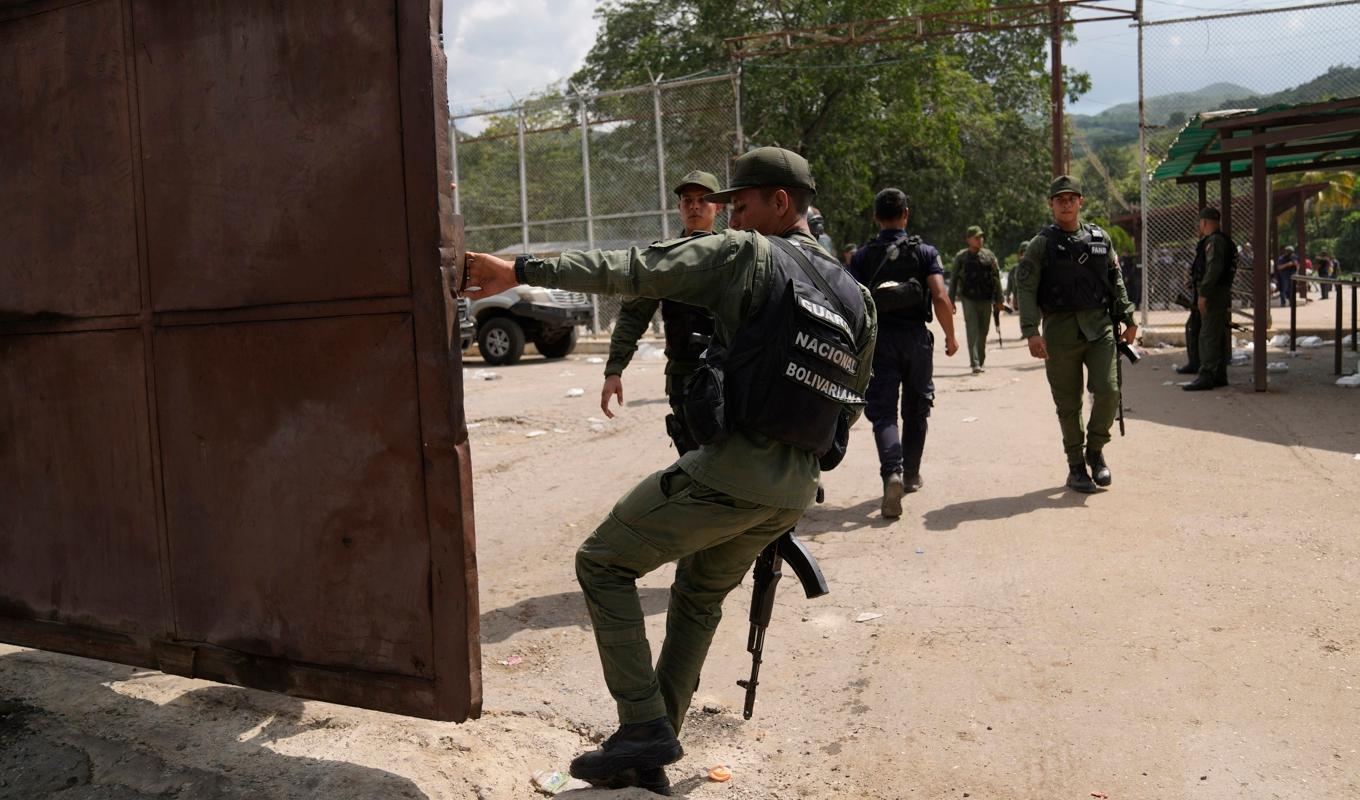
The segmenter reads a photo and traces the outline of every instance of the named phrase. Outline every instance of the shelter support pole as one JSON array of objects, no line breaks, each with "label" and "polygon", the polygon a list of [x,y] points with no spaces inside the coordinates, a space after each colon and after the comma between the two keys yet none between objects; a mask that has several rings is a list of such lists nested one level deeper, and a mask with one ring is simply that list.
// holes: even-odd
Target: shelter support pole
[{"label": "shelter support pole", "polygon": [[[1358,290],[1360,287],[1352,284],[1350,293],[1351,297],[1351,341],[1352,351],[1360,351],[1360,327],[1357,326],[1357,308]],[[1340,291],[1340,287],[1338,284],[1337,288],[1338,294]]]},{"label": "shelter support pole", "polygon": [[1335,308],[1334,353],[1334,375],[1342,375],[1343,355],[1342,333],[1343,315],[1340,287],[1338,286]]},{"label": "shelter support pole", "polygon": [[1050,35],[1051,61],[1050,92],[1052,140],[1052,173],[1055,177],[1066,173],[1065,153],[1062,66],[1063,9],[1057,0],[1050,0],[1049,5],[1051,30]]},{"label": "shelter support pole", "polygon": [[653,99],[658,190],[658,199],[662,239],[670,239],[666,166],[660,81],[659,76],[653,83]]},{"label": "shelter support pole", "polygon": [[1265,148],[1259,146],[1252,149],[1253,208],[1253,250],[1254,256],[1253,275],[1253,366],[1255,391],[1262,392],[1267,391],[1267,336],[1269,293],[1268,289],[1269,273],[1269,257],[1268,236],[1269,230],[1268,207],[1269,178],[1266,172]]},{"label": "shelter support pole", "polygon": [[1207,205],[1207,185],[1208,179],[1197,181],[1198,199],[1198,210],[1203,210]]},{"label": "shelter support pole", "polygon": [[[1305,214],[1307,203],[1301,191],[1297,197],[1297,206],[1295,210],[1295,225],[1297,256],[1299,267],[1297,274],[1305,275],[1305,267],[1307,260]],[[1304,295],[1307,296],[1307,282],[1300,282],[1294,287],[1295,291],[1291,292],[1291,303],[1296,303],[1300,288],[1304,289]]]},{"label": "shelter support pole", "polygon": [[1220,192],[1220,202],[1221,228],[1225,235],[1232,237],[1232,187],[1230,167],[1230,162],[1224,160],[1221,164],[1219,184]]}]

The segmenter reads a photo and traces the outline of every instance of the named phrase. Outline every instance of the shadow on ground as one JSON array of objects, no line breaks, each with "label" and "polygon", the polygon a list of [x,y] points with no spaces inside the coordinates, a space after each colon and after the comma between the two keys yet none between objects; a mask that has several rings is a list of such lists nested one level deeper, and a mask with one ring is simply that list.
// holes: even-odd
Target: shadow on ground
[{"label": "shadow on ground", "polygon": [[[481,640],[486,643],[497,643],[505,640],[515,633],[525,630],[540,630],[575,626],[583,630],[589,627],[589,618],[582,595],[579,590],[525,599],[507,607],[484,612],[481,616]],[[638,592],[644,614],[648,616],[665,612],[669,602],[669,588],[640,588]]]},{"label": "shadow on ground", "polygon": [[[61,798],[65,800],[149,800],[156,797],[188,800],[226,800],[230,798],[428,798],[411,780],[382,770],[339,761],[282,755],[265,745],[328,725],[329,720],[302,722],[302,702],[289,697],[224,686],[211,686],[188,691],[163,705],[118,693],[108,684],[136,677],[139,670],[50,654],[18,653],[0,657],[0,685],[17,686],[19,672],[43,674],[43,685],[31,697],[15,698],[9,688],[0,692],[0,798]],[[43,707],[42,694],[65,698],[85,698],[83,715]]]},{"label": "shadow on ground", "polygon": [[927,511],[924,515],[924,527],[929,530],[942,531],[955,529],[967,522],[1007,519],[1042,509],[1079,507],[1085,505],[1087,495],[1070,490],[1063,485],[1042,489],[1014,497],[994,498],[960,502]]}]

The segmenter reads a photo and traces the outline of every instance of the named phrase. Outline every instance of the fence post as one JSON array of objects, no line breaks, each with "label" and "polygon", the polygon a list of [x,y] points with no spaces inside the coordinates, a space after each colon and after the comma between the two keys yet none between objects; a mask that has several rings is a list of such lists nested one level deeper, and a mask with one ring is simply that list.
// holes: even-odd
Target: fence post
[{"label": "fence post", "polygon": [[653,96],[658,184],[659,210],[661,222],[662,239],[670,239],[668,214],[664,141],[661,100],[660,76],[653,81]]},{"label": "fence post", "polygon": [[522,252],[529,253],[529,232],[527,202],[527,180],[525,146],[525,115],[523,106],[518,106],[517,114],[518,160],[519,172],[519,192],[521,219]]},{"label": "fence post", "polygon": [[[586,219],[586,229],[587,249],[591,250],[595,249],[590,163],[588,109],[584,97],[578,95],[579,114],[581,129],[581,150],[584,202],[584,212]],[[598,333],[600,329],[599,310],[599,295],[591,294],[592,312],[592,333]]]},{"label": "fence post", "polygon": [[734,80],[734,87],[736,135],[736,155],[742,155],[745,150],[742,107],[743,99],[743,82],[744,62],[738,62]]},{"label": "fence post", "polygon": [[1140,213],[1139,235],[1140,265],[1142,272],[1142,279],[1140,283],[1140,309],[1141,325],[1145,330],[1148,325],[1150,289],[1152,272],[1149,267],[1150,259],[1148,248],[1148,190],[1146,124],[1146,114],[1144,92],[1144,33],[1142,9],[1142,0],[1137,0],[1136,6],[1137,26],[1137,36],[1139,133]]},{"label": "fence post", "polygon": [[453,214],[457,215],[461,214],[460,205],[460,194],[457,187],[459,175],[459,168],[457,138],[455,123],[455,118],[451,118],[449,124],[449,131],[451,146],[452,180],[453,185],[452,194]]}]

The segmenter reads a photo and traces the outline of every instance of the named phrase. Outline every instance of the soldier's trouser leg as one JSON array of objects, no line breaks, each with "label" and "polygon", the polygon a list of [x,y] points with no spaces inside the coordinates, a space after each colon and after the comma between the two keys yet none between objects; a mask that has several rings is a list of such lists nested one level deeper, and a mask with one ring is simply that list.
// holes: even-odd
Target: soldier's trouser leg
[{"label": "soldier's trouser leg", "polygon": [[1113,330],[1103,340],[1086,344],[1083,359],[1087,374],[1087,388],[1093,395],[1091,413],[1086,429],[1086,447],[1099,452],[1111,439],[1110,430],[1118,414],[1119,394],[1115,360],[1118,356],[1115,344]]},{"label": "soldier's trouser leg", "polygon": [[928,421],[934,402],[933,365],[933,334],[923,327],[910,336],[908,357],[903,374],[901,447],[902,454],[901,463],[903,474],[908,477],[919,475],[928,428]]},{"label": "soldier's trouser leg", "polygon": [[873,373],[866,391],[866,404],[865,415],[871,422],[880,464],[880,474],[885,477],[894,472],[902,472],[903,444],[898,426],[897,409],[900,387],[903,376],[892,339],[893,333],[879,340],[873,358]]},{"label": "soldier's trouser leg", "polygon": [[1220,382],[1227,379],[1227,364],[1231,356],[1228,314],[1227,309],[1210,306],[1204,315],[1199,337],[1201,357],[1199,376],[1205,380]]},{"label": "soldier's trouser leg", "polygon": [[1188,367],[1198,369],[1201,364],[1200,335],[1202,328],[1202,319],[1198,308],[1192,308],[1185,327],[1185,331]]},{"label": "soldier's trouser leg", "polygon": [[964,298],[962,301],[963,307],[970,367],[979,367],[985,364],[985,346],[990,327],[990,304],[975,301]]},{"label": "soldier's trouser leg", "polygon": [[1045,362],[1045,369],[1061,430],[1063,446],[1069,466],[1084,464],[1085,434],[1082,417],[1083,395],[1083,366],[1089,343],[1081,342],[1056,343],[1044,338],[1049,355]]},{"label": "soldier's trouser leg", "polygon": [[762,548],[793,525],[803,511],[748,504],[695,482],[676,467],[649,476],[623,497],[576,553],[576,569],[592,622],[607,686],[616,702],[621,724],[643,722],[663,716],[683,717],[685,708],[668,709],[652,659],[635,580],[667,562],[701,554],[677,578],[679,600],[674,589],[662,664],[666,685],[672,687],[673,701],[688,703],[721,612],[721,601],[740,580]]}]

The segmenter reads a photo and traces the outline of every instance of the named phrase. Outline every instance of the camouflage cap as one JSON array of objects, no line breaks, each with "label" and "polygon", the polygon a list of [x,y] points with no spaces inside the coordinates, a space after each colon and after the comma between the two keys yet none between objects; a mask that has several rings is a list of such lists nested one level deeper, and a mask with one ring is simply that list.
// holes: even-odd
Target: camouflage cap
[{"label": "camouflage cap", "polygon": [[1061,175],[1054,179],[1050,186],[1049,197],[1050,199],[1064,193],[1074,193],[1081,197],[1082,193],[1079,181],[1073,177],[1068,175]]},{"label": "camouflage cap", "polygon": [[1218,209],[1211,207],[1206,207],[1200,210],[1199,217],[1200,220],[1209,220],[1217,222],[1221,220],[1221,215]]},{"label": "camouflage cap", "polygon": [[706,190],[710,193],[719,191],[720,185],[715,175],[706,171],[694,170],[682,177],[672,191],[679,196],[687,186],[696,186]]},{"label": "camouflage cap", "polygon": [[984,234],[983,230],[980,226],[972,225],[967,228],[966,234],[966,238],[971,238],[977,236],[983,236]]},{"label": "camouflage cap", "polygon": [[816,187],[807,160],[793,151],[775,147],[761,147],[748,152],[737,158],[734,164],[732,181],[729,187],[708,195],[704,199],[714,202],[728,202],[733,195],[743,189],[757,187],[801,188],[816,193]]}]

